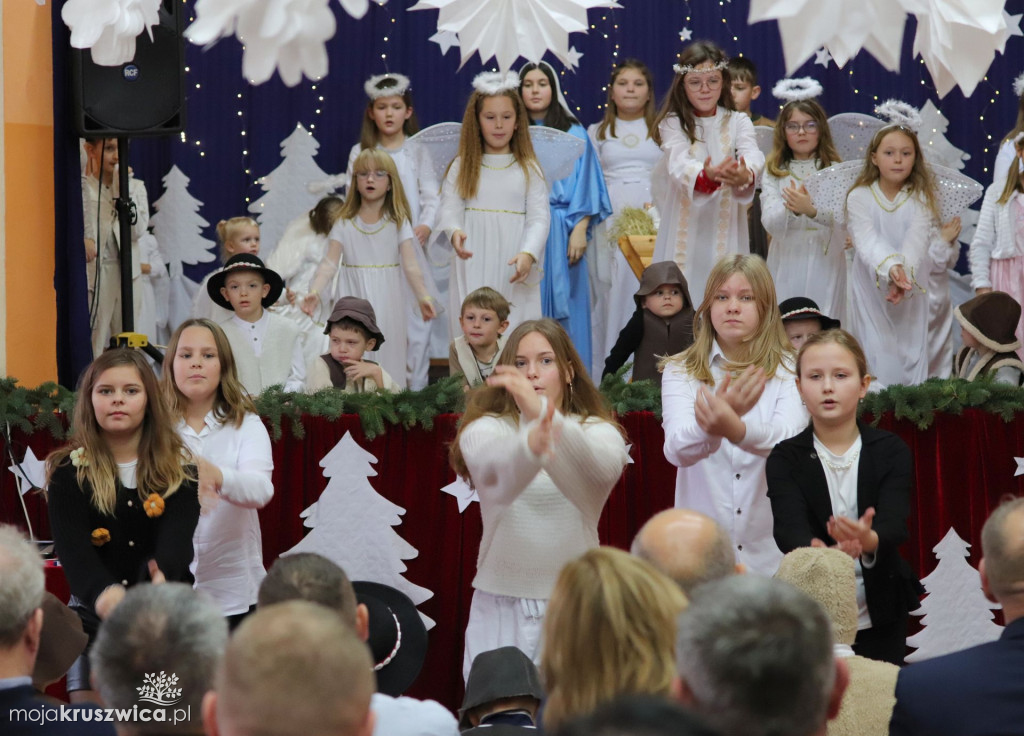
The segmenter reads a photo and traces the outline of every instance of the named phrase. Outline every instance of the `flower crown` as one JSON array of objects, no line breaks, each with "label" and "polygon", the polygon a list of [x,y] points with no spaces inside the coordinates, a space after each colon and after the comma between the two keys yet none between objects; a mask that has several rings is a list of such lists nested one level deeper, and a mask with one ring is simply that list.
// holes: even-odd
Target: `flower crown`
[{"label": "flower crown", "polygon": [[[364,84],[364,89],[368,97],[373,100],[389,96],[400,96],[405,94],[409,90],[411,83],[408,77],[397,73],[385,73],[387,74],[371,76]],[[383,87],[379,85],[388,80],[394,83]]]},{"label": "flower crown", "polygon": [[684,65],[674,64],[673,68],[676,73],[682,75],[689,73],[706,73],[714,71],[718,71],[726,69],[728,65],[728,59],[723,59],[709,68],[698,69],[696,68],[708,62],[706,61],[700,62],[696,65],[690,64]]},{"label": "flower crown", "polygon": [[1023,131],[1019,133],[1014,137],[1013,142],[1015,145],[1020,144],[1024,138],[1024,131]]},{"label": "flower crown", "polygon": [[504,74],[500,72],[483,72],[479,74],[473,79],[472,84],[474,90],[482,94],[490,96],[496,95],[509,90],[518,90],[520,83],[519,75],[514,72],[510,71]]},{"label": "flower crown", "polygon": [[789,102],[802,101],[819,97],[824,91],[822,85],[816,80],[810,77],[782,79],[773,88],[772,93],[775,98]]},{"label": "flower crown", "polygon": [[1024,71],[1014,80],[1013,87],[1014,93],[1019,97],[1024,97]]},{"label": "flower crown", "polygon": [[910,104],[894,99],[890,99],[875,107],[875,113],[889,121],[890,125],[905,127],[916,134],[923,122],[919,111]]}]

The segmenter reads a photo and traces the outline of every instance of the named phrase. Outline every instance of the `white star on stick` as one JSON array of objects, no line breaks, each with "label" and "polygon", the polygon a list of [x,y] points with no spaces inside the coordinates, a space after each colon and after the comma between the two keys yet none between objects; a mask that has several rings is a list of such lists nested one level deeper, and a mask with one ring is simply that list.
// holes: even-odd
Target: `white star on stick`
[{"label": "white star on stick", "polygon": [[456,33],[449,31],[438,31],[427,40],[438,44],[443,55],[447,54],[450,48],[460,46],[460,42]]},{"label": "white star on stick", "polygon": [[1024,458],[1020,457],[1013,457],[1017,464],[1017,468],[1014,474],[1014,477],[1024,475]]},{"label": "white star on stick", "polygon": [[18,465],[12,465],[7,469],[14,474],[21,496],[34,488],[42,488],[45,481],[45,462],[37,459],[31,447],[28,447],[19,469]]},{"label": "white star on stick", "polygon": [[827,48],[823,47],[815,51],[815,65],[821,65],[826,68],[832,59],[831,55]]},{"label": "white star on stick", "polygon": [[684,27],[679,33],[679,37],[681,41],[687,41],[691,40],[693,35],[693,31],[687,27]]},{"label": "white star on stick", "polygon": [[584,54],[580,52],[573,46],[569,49],[566,61],[568,67],[575,72],[579,65],[580,60]]},{"label": "white star on stick", "polygon": [[471,502],[479,502],[479,497],[476,491],[469,486],[462,477],[456,476],[454,481],[441,489],[442,491],[455,497],[458,503],[459,511],[462,514]]}]

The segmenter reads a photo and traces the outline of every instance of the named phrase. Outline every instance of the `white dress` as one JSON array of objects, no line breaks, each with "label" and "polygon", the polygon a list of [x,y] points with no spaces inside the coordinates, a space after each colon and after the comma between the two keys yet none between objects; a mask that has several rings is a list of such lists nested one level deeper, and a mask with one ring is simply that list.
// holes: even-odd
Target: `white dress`
[{"label": "white dress", "polygon": [[[929,377],[929,297],[921,290],[929,288],[932,269],[947,261],[949,245],[941,240],[935,218],[925,204],[907,190],[901,191],[893,202],[887,199],[875,182],[869,187],[859,187],[850,192],[847,201],[847,226],[854,243],[854,257],[848,274],[850,302],[847,311],[848,329],[860,342],[869,361],[869,370],[876,380],[871,386],[875,391],[896,384],[919,384]],[[898,305],[886,301],[889,269],[901,263],[915,286]]]},{"label": "white dress", "polygon": [[628,121],[615,119],[615,138],[610,137],[610,128],[606,130],[606,139],[597,140],[598,122],[588,127],[588,134],[598,153],[614,214],[596,231],[595,244],[597,257],[587,261],[596,267],[596,277],[591,280],[598,292],[594,309],[593,366],[596,372],[601,369],[608,354],[636,307],[633,296],[639,287],[639,282],[615,241],[607,233],[614,228],[616,216],[626,207],[641,208],[651,201],[651,173],[661,157],[661,150],[648,134],[646,119]]},{"label": "white dress", "polygon": [[781,191],[791,186],[799,188],[803,180],[818,170],[818,160],[791,160],[788,176],[777,178],[766,171],[763,177],[761,198],[762,224],[773,239],[766,259],[775,283],[779,303],[791,297],[807,297],[815,301],[824,314],[836,319],[845,320],[846,285],[845,229],[835,223],[833,214],[821,209],[814,218],[796,214],[786,208]]},{"label": "white dress", "polygon": [[[469,200],[462,199],[458,192],[457,181],[461,160],[455,158],[443,184],[439,228],[445,232],[449,243],[455,230],[463,230],[467,236],[464,247],[474,255],[465,261],[453,253],[449,297],[449,323],[453,335],[462,334],[458,322],[463,301],[469,293],[486,285],[504,295],[511,304],[508,332],[522,321],[542,318],[540,286],[550,216],[547,185],[538,168],[532,170],[528,181],[512,154],[484,154],[476,197]],[[523,252],[531,254],[535,261],[526,283],[508,283],[516,271],[508,262]]]},{"label": "white dress", "polygon": [[743,158],[747,168],[758,177],[764,165],[764,156],[757,144],[753,124],[748,116],[718,107],[714,117],[696,118],[695,140],[691,141],[684,132],[676,114],[668,115],[659,126],[663,156],[655,170],[652,183],[661,220],[655,247],[654,261],[675,260],[687,279],[690,293],[695,304],[702,302],[706,282],[715,263],[723,256],[749,252],[747,209],[753,198],[754,186],[738,191],[723,185],[710,194],[695,192],[695,184],[709,155],[713,166],[730,157]]},{"label": "white dress", "polygon": [[342,244],[342,252],[336,284],[338,290],[328,299],[331,305],[341,296],[356,296],[367,300],[374,309],[377,325],[385,339],[381,349],[364,354],[364,358],[379,363],[403,389],[406,385],[406,353],[408,308],[410,288],[404,276],[400,248],[401,243],[414,238],[411,226],[407,222],[399,228],[390,220],[382,218],[379,222],[367,226],[358,216],[350,220],[339,220],[332,229],[329,238]]}]

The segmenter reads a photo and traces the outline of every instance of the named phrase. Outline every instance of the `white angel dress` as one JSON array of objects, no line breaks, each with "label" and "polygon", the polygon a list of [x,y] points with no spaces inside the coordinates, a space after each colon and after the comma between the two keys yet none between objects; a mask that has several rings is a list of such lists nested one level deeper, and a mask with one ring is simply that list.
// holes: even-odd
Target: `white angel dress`
[{"label": "white angel dress", "polygon": [[[532,167],[528,179],[512,153],[506,154],[484,154],[476,196],[466,201],[458,194],[457,181],[462,159],[457,158],[453,161],[442,187],[439,229],[444,231],[450,244],[452,235],[459,229],[466,233],[464,248],[474,255],[464,260],[453,254],[449,294],[449,324],[453,335],[462,334],[458,323],[462,303],[468,294],[479,287],[490,286],[510,301],[509,331],[524,320],[538,319],[542,316],[540,287],[545,246],[550,218],[547,183],[539,168]],[[508,283],[516,270],[508,262],[524,251],[532,256],[534,263],[526,283]]]},{"label": "white angel dress", "polygon": [[762,223],[772,239],[767,259],[769,270],[774,278],[778,302],[794,297],[807,297],[815,301],[826,316],[845,321],[846,311],[846,259],[844,253],[846,231],[829,210],[819,207],[815,218],[796,214],[786,207],[781,191],[792,186],[799,188],[806,178],[818,170],[818,159],[798,160],[790,160],[788,175],[779,178],[766,171],[763,176],[761,197]]},{"label": "white angel dress", "polygon": [[592,279],[596,293],[593,322],[593,368],[598,371],[636,307],[633,296],[639,287],[639,281],[615,241],[607,234],[614,228],[616,218],[624,208],[641,208],[652,201],[651,174],[661,157],[661,150],[649,135],[645,118],[627,121],[616,118],[614,138],[609,127],[603,140],[596,138],[600,123],[589,125],[588,134],[598,154],[614,213],[595,232],[594,245],[595,257],[588,256],[588,264],[592,264]]},{"label": "white angel dress", "polygon": [[652,186],[659,191],[656,203],[661,220],[654,252],[654,261],[675,260],[686,278],[694,304],[702,301],[706,282],[715,263],[724,256],[749,252],[747,210],[755,190],[753,185],[739,191],[724,185],[708,195],[694,190],[707,158],[715,165],[730,157],[743,158],[747,168],[757,177],[763,169],[764,157],[757,144],[753,124],[747,115],[718,107],[713,117],[696,117],[695,139],[691,141],[682,128],[678,117],[674,113],[667,116],[659,126],[663,156],[654,172]]}]

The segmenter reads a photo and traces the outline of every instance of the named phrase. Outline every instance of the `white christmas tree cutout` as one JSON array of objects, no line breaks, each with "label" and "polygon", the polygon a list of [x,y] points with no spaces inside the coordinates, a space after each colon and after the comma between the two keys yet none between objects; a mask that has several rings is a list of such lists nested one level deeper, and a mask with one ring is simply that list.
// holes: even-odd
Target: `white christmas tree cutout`
[{"label": "white christmas tree cutout", "polygon": [[928,592],[914,615],[922,616],[922,631],[907,638],[907,645],[917,649],[905,658],[907,662],[921,661],[999,639],[1003,627],[994,623],[992,610],[1001,607],[987,599],[981,589],[979,573],[967,562],[969,544],[959,537],[951,527],[944,538],[933,548],[938,562],[933,572],[921,581]]},{"label": "white christmas tree cutout", "polygon": [[[367,478],[378,475],[371,466],[378,460],[358,445],[347,431],[342,438],[319,463],[329,481],[320,498],[300,514],[310,531],[299,543],[281,556],[302,552],[318,553],[338,564],[351,580],[378,582],[400,590],[418,605],[432,597],[432,591],[407,581],[402,575],[408,569],[402,560],[415,559],[419,553],[392,528],[401,524],[405,510],[377,493]],[[421,617],[429,630],[435,623],[421,612]]]}]

